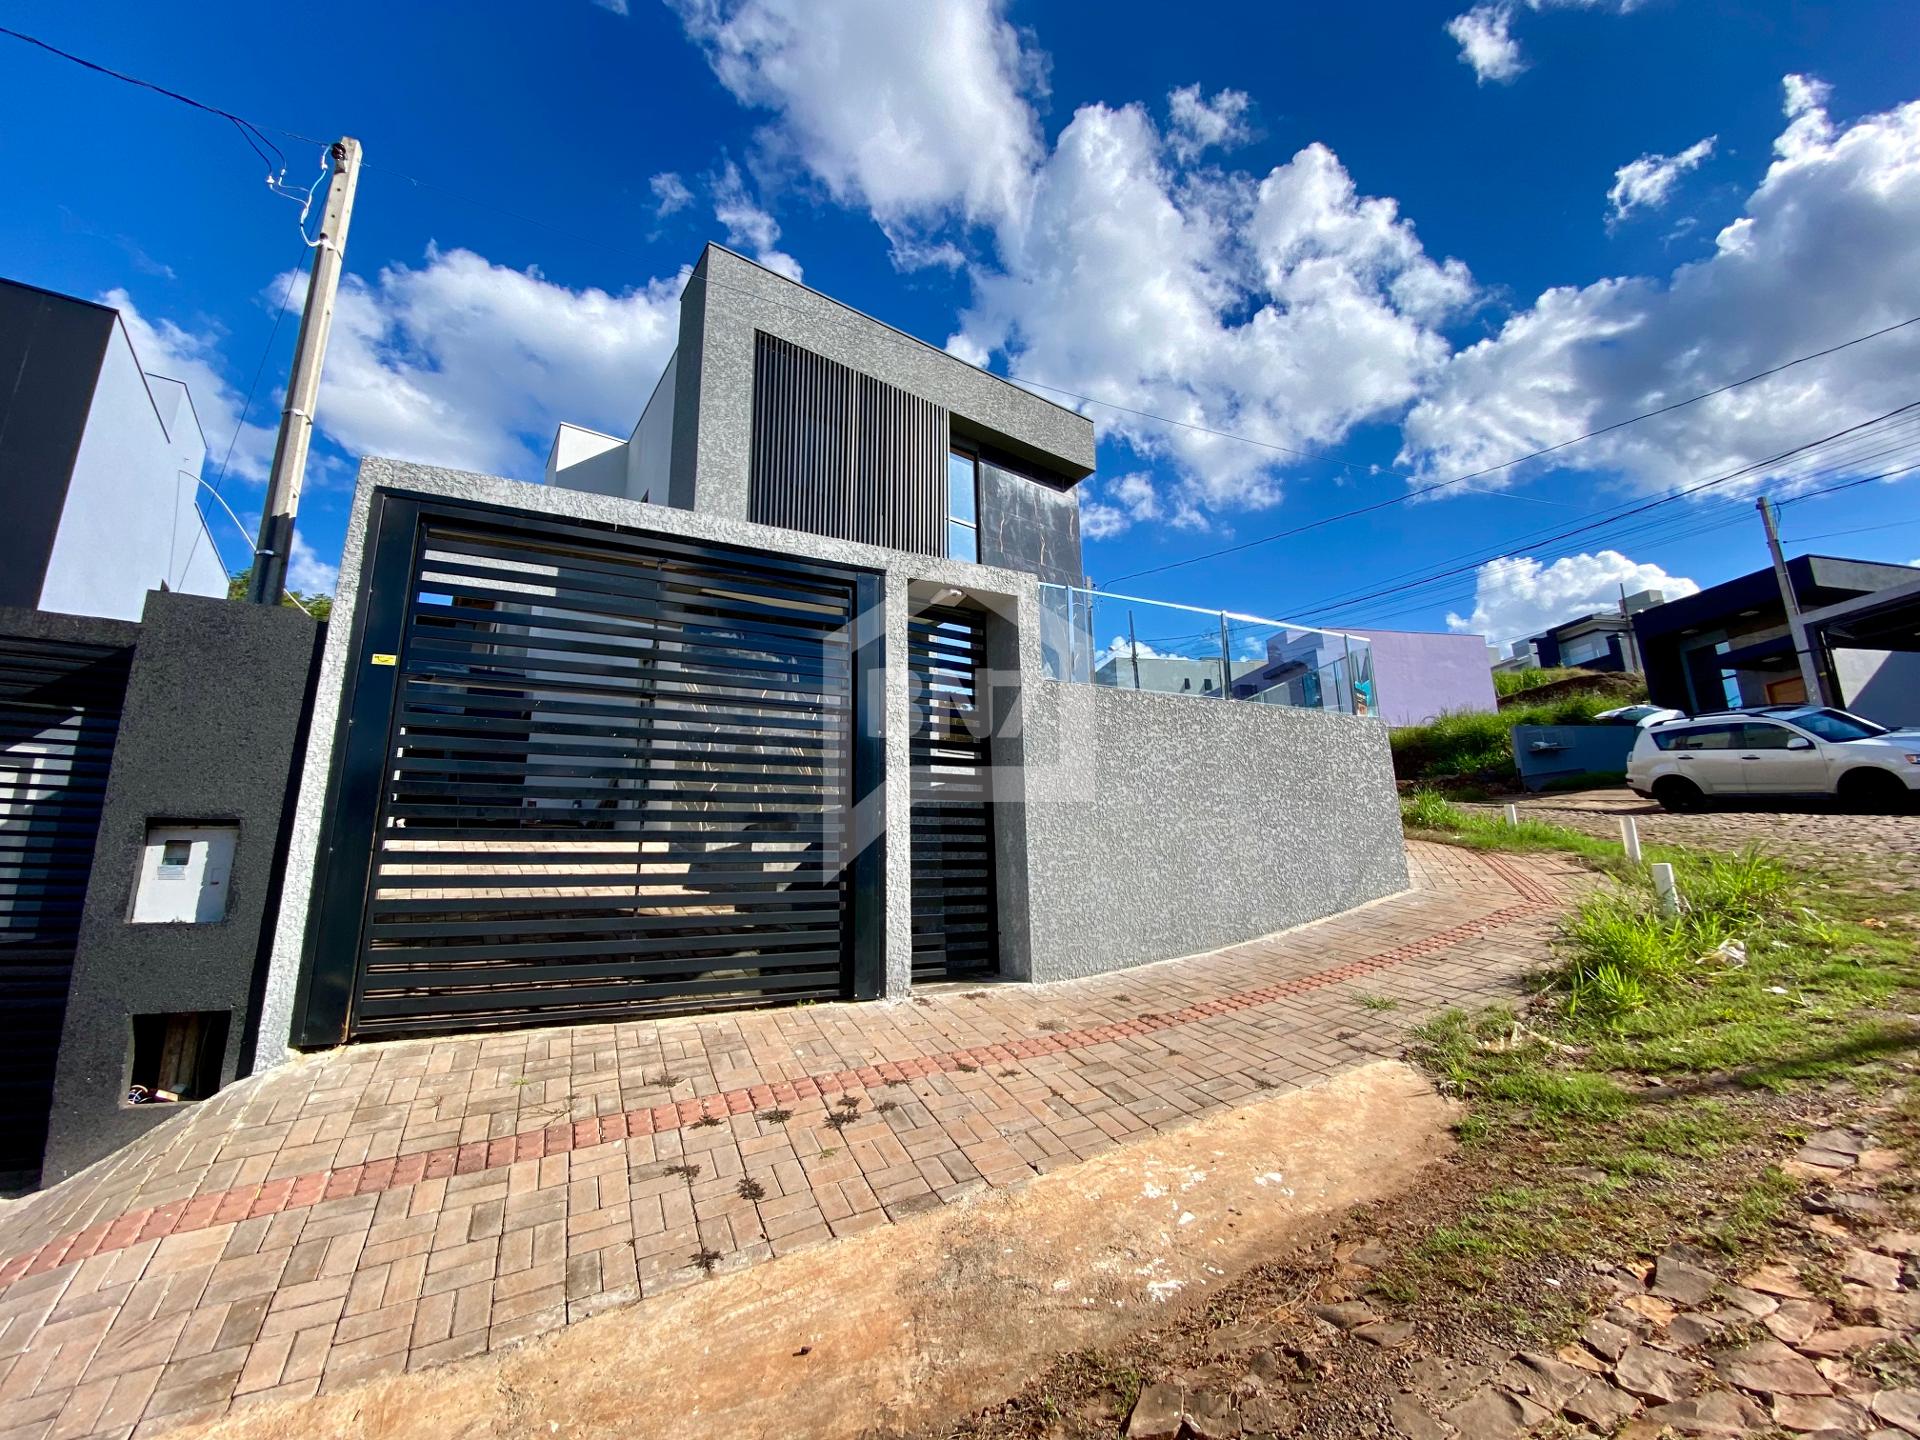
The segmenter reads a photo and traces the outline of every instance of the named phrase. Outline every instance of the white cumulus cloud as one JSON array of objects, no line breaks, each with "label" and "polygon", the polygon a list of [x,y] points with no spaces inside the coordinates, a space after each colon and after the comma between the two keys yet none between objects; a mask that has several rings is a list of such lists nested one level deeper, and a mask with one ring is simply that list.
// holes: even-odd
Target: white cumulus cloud
[{"label": "white cumulus cloud", "polygon": [[325,561],[299,532],[295,531],[285,587],[301,594],[333,594],[338,582],[338,564]]},{"label": "white cumulus cloud", "polygon": [[1701,165],[1714,151],[1718,136],[1708,136],[1674,155],[1645,154],[1618,169],[1608,195],[1611,222],[1619,222],[1637,210],[1655,210],[1664,206],[1681,176]]},{"label": "white cumulus cloud", "polygon": [[1453,631],[1480,634],[1498,646],[1529,637],[1555,625],[1596,613],[1617,611],[1623,585],[1628,596],[1644,590],[1660,590],[1668,600],[1696,593],[1700,587],[1689,577],[1671,575],[1659,565],[1635,562],[1611,549],[1560,558],[1547,565],[1532,557],[1505,557],[1483,564],[1476,573],[1475,607],[1470,615],[1448,614],[1446,623]]},{"label": "white cumulus cloud", "polygon": [[1521,9],[1537,12],[1554,9],[1598,9],[1623,14],[1635,7],[1639,0],[1485,0],[1448,21],[1446,31],[1460,46],[1460,60],[1474,70],[1478,84],[1511,82],[1527,68],[1519,43],[1512,33],[1512,26]]},{"label": "white cumulus cloud", "polygon": [[351,276],[340,292],[316,423],[351,456],[375,454],[527,479],[538,477],[557,422],[567,420],[617,432],[631,426],[678,339],[678,296],[685,274],[618,293],[559,285],[535,270],[514,270],[469,251],[429,249],[421,265],[387,265],[371,281]]},{"label": "white cumulus cloud", "polygon": [[797,282],[802,279],[802,267],[793,257],[777,248],[781,230],[770,213],[755,200],[748,190],[737,166],[729,160],[715,179],[713,189],[715,219],[725,228],[729,244],[748,253],[760,264]]},{"label": "white cumulus cloud", "polygon": [[656,174],[648,182],[655,199],[657,212],[663,218],[691,205],[693,198],[692,192],[678,173],[669,171]]},{"label": "white cumulus cloud", "polygon": [[837,202],[866,207],[891,233],[911,237],[919,222],[939,219],[954,205],[970,220],[994,220],[1018,210],[1040,149],[1039,127],[1029,100],[1044,90],[1044,69],[1004,15],[1001,0],[848,0],[831,5],[808,0],[669,0],[722,83],[741,103],[774,112],[779,122],[762,130],[759,140],[770,157],[792,159],[823,184]]},{"label": "white cumulus cloud", "polygon": [[1221,90],[1208,101],[1197,84],[1173,90],[1169,96],[1169,146],[1177,160],[1191,162],[1209,148],[1236,144],[1248,138],[1250,133],[1246,117],[1250,107],[1250,97],[1243,91]]},{"label": "white cumulus cloud", "polygon": [[1144,472],[1132,472],[1114,478],[1083,483],[1077,490],[1081,512],[1081,533],[1088,539],[1105,539],[1123,532],[1137,522],[1162,518],[1164,509],[1151,475]]},{"label": "white cumulus cloud", "polygon": [[[1920,285],[1920,101],[1840,125],[1827,114],[1825,87],[1801,77],[1788,77],[1783,130],[1766,174],[1708,254],[1663,276],[1628,276],[1550,290],[1508,319],[1497,334],[1455,354],[1404,421],[1402,459],[1425,477],[1466,473],[1578,435],[1628,415],[1671,404],[1911,317]],[[1917,325],[1555,454],[1553,461],[1651,492],[1724,473],[1893,410],[1913,399],[1913,375],[1920,371],[1920,332]],[[1510,470],[1480,484],[1511,484]]]},{"label": "white cumulus cloud", "polygon": [[1479,83],[1504,83],[1516,77],[1525,67],[1518,42],[1511,36],[1512,6],[1504,4],[1481,4],[1451,19],[1446,26],[1447,32],[1461,46],[1461,60],[1473,69]]},{"label": "white cumulus cloud", "polygon": [[[1167,163],[1164,141],[1143,106],[1087,105],[1074,116],[1036,177],[1030,207],[997,227],[997,262],[974,267],[974,300],[948,348],[977,362],[1002,355],[1011,375],[1183,422],[1185,430],[1100,407],[1092,412],[1108,433],[1125,439],[1138,453],[1171,461],[1188,507],[1215,509],[1268,505],[1279,499],[1281,471],[1302,451],[1336,442],[1362,421],[1398,412],[1445,361],[1448,348],[1437,327],[1474,295],[1465,266],[1431,258],[1392,200],[1363,196],[1332,151],[1313,144],[1266,174],[1183,171]],[[1262,449],[1206,432],[1227,429],[1281,449]]]}]

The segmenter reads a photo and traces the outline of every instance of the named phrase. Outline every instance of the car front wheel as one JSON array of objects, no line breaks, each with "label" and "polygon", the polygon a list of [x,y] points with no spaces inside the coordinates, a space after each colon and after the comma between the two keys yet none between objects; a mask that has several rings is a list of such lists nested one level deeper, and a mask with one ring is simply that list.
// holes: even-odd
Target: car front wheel
[{"label": "car front wheel", "polygon": [[1838,789],[1839,798],[1847,808],[1857,813],[1900,813],[1912,807],[1912,793],[1898,776],[1880,769],[1864,769],[1849,772],[1842,776]]},{"label": "car front wheel", "polygon": [[1669,812],[1693,812],[1705,809],[1705,796],[1699,787],[1693,782],[1677,776],[1666,776],[1656,781],[1652,788],[1653,799]]}]

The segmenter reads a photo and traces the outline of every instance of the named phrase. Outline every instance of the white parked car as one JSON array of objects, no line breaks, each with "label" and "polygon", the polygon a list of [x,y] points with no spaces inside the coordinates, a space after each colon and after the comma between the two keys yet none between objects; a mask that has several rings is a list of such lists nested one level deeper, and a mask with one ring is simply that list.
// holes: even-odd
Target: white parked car
[{"label": "white parked car", "polygon": [[1833,796],[1860,810],[1910,809],[1920,788],[1920,731],[1894,731],[1839,709],[1806,705],[1778,705],[1657,722],[1642,729],[1628,758],[1627,781],[1632,789],[1671,810],[1701,809],[1715,799]]}]

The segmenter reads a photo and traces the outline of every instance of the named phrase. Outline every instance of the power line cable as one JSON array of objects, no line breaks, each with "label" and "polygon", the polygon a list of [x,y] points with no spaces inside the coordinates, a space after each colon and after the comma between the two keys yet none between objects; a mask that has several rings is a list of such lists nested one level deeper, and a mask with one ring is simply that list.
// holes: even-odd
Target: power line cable
[{"label": "power line cable", "polygon": [[[260,158],[272,168],[276,163],[284,170],[284,153],[253,123],[234,113],[164,86],[87,59],[29,34],[1,25],[0,32],[86,69],[136,87],[145,89],[230,122]],[[266,149],[273,152],[271,157],[266,154]]]},{"label": "power line cable", "polygon": [[[1784,460],[1897,415],[1920,408],[1920,401],[1915,401],[1868,421],[1782,452],[1707,480],[1675,490],[1666,495],[1633,507],[1613,519],[1622,519],[1673,503],[1685,497],[1770,468]],[[1410,587],[1392,586],[1337,602],[1337,608],[1395,593]],[[1556,541],[1604,527],[1615,521],[1603,520],[1563,531],[1549,539]],[[1459,573],[1485,563],[1483,559],[1437,573],[1433,578]],[[1317,607],[1308,607],[1305,613],[1316,614],[1334,606],[1336,602],[1329,602]],[[1500,558],[1497,552],[1485,558]]]},{"label": "power line cable", "polygon": [[[1502,569],[1535,562],[1539,555],[1515,555],[1515,551],[1531,551],[1560,537],[1548,532],[1532,532],[1501,541],[1498,552],[1475,548],[1448,557],[1448,561],[1471,561],[1481,574],[1497,574]],[[1865,460],[1913,452],[1915,446],[1908,440],[1861,455],[1859,444],[1879,444],[1878,431],[1871,439],[1863,434],[1837,444],[1832,454],[1824,456],[1824,464],[1801,477],[1804,481],[1854,468]],[[1638,507],[1603,507],[1587,516],[1596,519],[1590,528],[1609,528],[1631,516]],[[1617,531],[1608,539],[1616,542],[1637,534],[1650,535],[1671,522],[1665,517]],[[1410,568],[1387,578],[1408,581],[1407,589],[1435,582],[1422,568]],[[1342,609],[1364,592],[1355,588],[1312,604],[1329,609]],[[1706,505],[1733,505],[1745,514],[1745,502],[1732,499],[1711,499]],[[1909,428],[1920,423],[1920,416],[1889,423],[1888,428]],[[1832,465],[1832,455],[1843,455],[1842,465]],[[1807,453],[1827,447],[1816,442]]]}]

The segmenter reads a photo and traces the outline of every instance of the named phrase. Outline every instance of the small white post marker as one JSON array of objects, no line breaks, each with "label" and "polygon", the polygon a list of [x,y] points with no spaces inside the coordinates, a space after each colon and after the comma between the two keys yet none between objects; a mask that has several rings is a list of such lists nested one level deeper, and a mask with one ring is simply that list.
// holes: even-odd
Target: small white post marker
[{"label": "small white post marker", "polygon": [[1680,901],[1672,865],[1668,863],[1655,863],[1651,868],[1659,911],[1664,917],[1673,918],[1680,914]]},{"label": "small white post marker", "polygon": [[1517,826],[1520,822],[1516,803],[1507,803],[1504,808],[1506,823],[1512,826]]},{"label": "small white post marker", "polygon": [[1623,846],[1626,857],[1630,863],[1637,865],[1642,862],[1642,854],[1636,819],[1632,816],[1622,816],[1619,822]]}]

